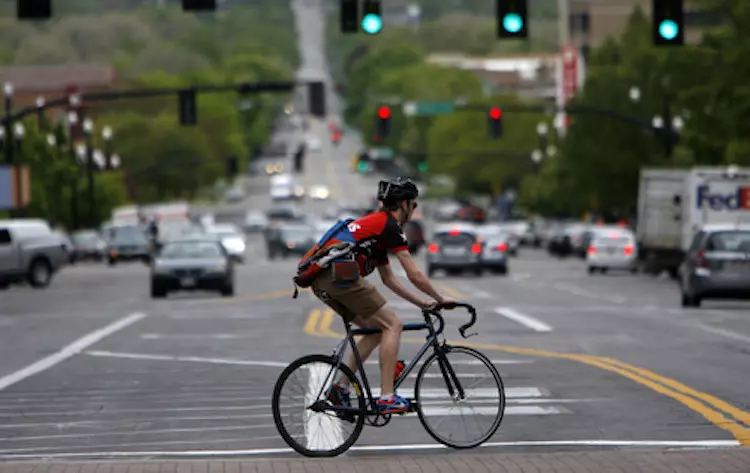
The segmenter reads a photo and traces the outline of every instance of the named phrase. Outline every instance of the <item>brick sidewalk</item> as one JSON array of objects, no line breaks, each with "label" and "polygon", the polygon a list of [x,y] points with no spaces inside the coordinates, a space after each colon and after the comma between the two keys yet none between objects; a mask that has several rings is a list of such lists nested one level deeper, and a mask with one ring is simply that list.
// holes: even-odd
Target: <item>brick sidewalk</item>
[{"label": "brick sidewalk", "polygon": [[468,454],[453,452],[447,454],[343,457],[332,459],[314,459],[294,458],[172,461],[168,460],[66,462],[9,462],[0,464],[0,473],[335,473],[499,473],[627,473],[633,472],[656,473],[667,472],[678,473],[750,473],[750,447],[719,450],[647,451],[641,450],[600,452],[489,454],[476,453]]}]

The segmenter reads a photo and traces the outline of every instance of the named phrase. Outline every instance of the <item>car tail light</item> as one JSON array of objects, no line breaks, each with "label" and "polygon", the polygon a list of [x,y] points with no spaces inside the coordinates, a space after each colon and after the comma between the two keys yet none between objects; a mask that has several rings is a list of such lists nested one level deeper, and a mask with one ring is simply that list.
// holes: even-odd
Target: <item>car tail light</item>
[{"label": "car tail light", "polygon": [[461,233],[460,232],[458,229],[454,229],[449,232],[450,237],[451,236],[457,236]]},{"label": "car tail light", "polygon": [[697,267],[702,268],[708,268],[709,266],[708,262],[705,257],[705,252],[701,248],[696,254],[696,263]]},{"label": "car tail light", "polygon": [[588,247],[587,252],[589,255],[593,255],[596,254],[596,247],[592,245]]},{"label": "car tail light", "polygon": [[438,253],[439,249],[439,247],[438,245],[433,243],[428,246],[428,252],[432,254],[434,254]]},{"label": "car tail light", "polygon": [[508,246],[505,242],[498,244],[496,248],[499,251],[503,252],[507,251]]},{"label": "car tail light", "polygon": [[482,249],[482,245],[478,243],[476,243],[472,245],[471,250],[472,253],[477,254],[481,253]]},{"label": "car tail light", "polygon": [[624,247],[624,254],[628,256],[632,255],[634,251],[634,246],[629,244]]}]

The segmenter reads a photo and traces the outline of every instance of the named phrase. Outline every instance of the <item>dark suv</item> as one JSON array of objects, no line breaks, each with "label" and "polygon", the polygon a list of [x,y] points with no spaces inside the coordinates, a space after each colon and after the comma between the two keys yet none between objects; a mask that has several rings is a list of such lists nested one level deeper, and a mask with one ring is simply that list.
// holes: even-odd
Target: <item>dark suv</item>
[{"label": "dark suv", "polygon": [[698,307],[703,299],[750,299],[750,226],[713,225],[705,227],[696,234],[680,268],[680,282],[683,307]]},{"label": "dark suv", "polygon": [[444,270],[449,274],[459,274],[465,271],[470,271],[477,275],[481,275],[483,271],[482,258],[483,245],[477,233],[468,229],[453,229],[453,230],[437,232],[433,235],[432,242],[428,245],[427,264],[427,270],[428,276],[432,276],[436,270]]}]

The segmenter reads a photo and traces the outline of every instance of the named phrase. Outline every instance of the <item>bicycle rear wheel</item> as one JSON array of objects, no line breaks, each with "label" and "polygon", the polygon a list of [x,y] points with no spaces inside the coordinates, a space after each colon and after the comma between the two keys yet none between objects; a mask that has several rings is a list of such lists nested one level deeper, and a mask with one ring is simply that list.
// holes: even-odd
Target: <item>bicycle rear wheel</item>
[{"label": "bicycle rear wheel", "polygon": [[[293,362],[283,370],[278,379],[273,392],[272,409],[275,424],[281,436],[289,446],[302,455],[310,457],[333,457],[339,455],[349,449],[359,437],[365,421],[365,399],[354,374],[344,363],[337,368],[334,358],[324,355],[308,355]],[[332,410],[333,405],[327,397],[327,391],[333,383],[339,379],[342,373],[348,378],[350,389],[350,404],[352,410],[344,412]],[[298,416],[297,420],[287,420],[287,416]]]},{"label": "bicycle rear wheel", "polygon": [[[415,395],[419,419],[426,431],[437,441],[447,446],[460,449],[476,447],[491,438],[497,430],[503,418],[505,406],[505,396],[503,383],[500,374],[488,358],[479,352],[470,348],[445,345],[439,348],[445,356],[446,363],[441,362],[438,353],[433,353],[425,362],[418,374],[415,385]],[[464,389],[464,397],[460,399],[458,385]],[[446,381],[455,389],[452,397]],[[466,425],[469,420],[475,421],[474,425]]]}]

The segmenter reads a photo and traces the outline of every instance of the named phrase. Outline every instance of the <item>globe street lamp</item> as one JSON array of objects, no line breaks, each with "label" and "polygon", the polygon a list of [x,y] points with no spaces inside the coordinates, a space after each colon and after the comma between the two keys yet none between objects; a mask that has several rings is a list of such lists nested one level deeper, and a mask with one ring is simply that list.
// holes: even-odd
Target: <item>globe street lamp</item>
[{"label": "globe street lamp", "polygon": [[44,109],[46,102],[43,96],[37,97],[35,102],[37,115],[37,125],[40,130],[43,128],[44,122]]},{"label": "globe street lamp", "polygon": [[[665,93],[663,103],[663,113],[654,115],[651,120],[652,129],[659,131],[663,134],[663,144],[666,157],[670,158],[674,149],[675,139],[680,131],[684,128],[685,124],[684,118],[678,115],[673,116],[669,97]],[[632,103],[639,103],[642,97],[641,89],[636,86],[632,86],[629,90],[628,95]],[[662,82],[662,87],[668,86],[669,81],[665,78]]]},{"label": "globe street lamp", "polygon": [[[3,88],[4,97],[5,119],[4,135],[10,139],[13,132],[11,120],[12,106],[12,99],[14,91],[13,85],[9,82],[5,82]],[[13,150],[14,152],[13,146],[5,146],[5,160],[7,165],[12,165],[14,161]]]},{"label": "globe street lamp", "polygon": [[110,143],[113,136],[113,129],[109,126],[105,126],[102,130],[102,137],[104,141],[105,166],[105,169],[112,169]]},{"label": "globe street lamp", "polygon": [[87,117],[83,122],[83,129],[86,139],[86,143],[85,147],[86,153],[86,168],[88,191],[88,195],[89,225],[94,226],[96,222],[96,208],[94,182],[94,167],[95,169],[93,142],[93,137],[94,125],[93,120]]}]

